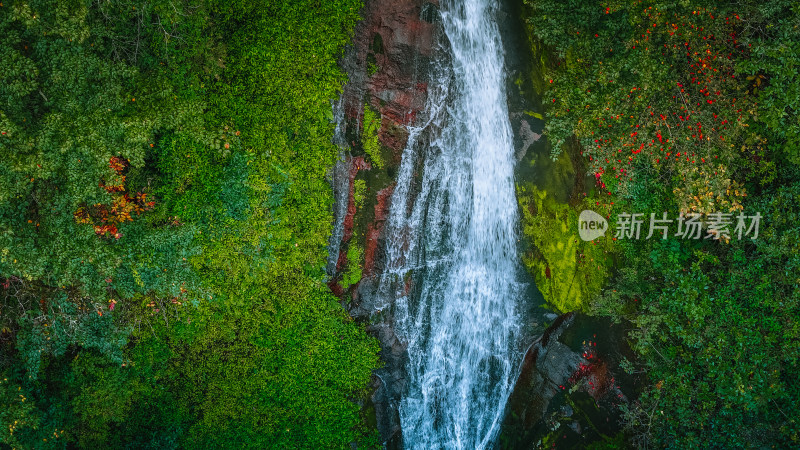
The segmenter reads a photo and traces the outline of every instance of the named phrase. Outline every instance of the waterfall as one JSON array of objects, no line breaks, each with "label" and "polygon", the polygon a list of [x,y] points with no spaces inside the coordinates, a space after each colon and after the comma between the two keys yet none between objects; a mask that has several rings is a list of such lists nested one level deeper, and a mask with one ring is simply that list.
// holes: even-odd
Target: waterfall
[{"label": "waterfall", "polygon": [[517,253],[517,208],[513,179],[513,141],[505,90],[504,55],[498,27],[494,20],[495,4],[490,0],[441,0],[442,27],[449,43],[450,59],[434,71],[423,123],[411,129],[409,141],[404,151],[387,227],[386,266],[378,290],[391,302],[395,331],[407,347],[406,388],[399,406],[404,443],[407,448],[444,448],[469,449],[489,447],[497,433],[521,356],[517,346],[519,330],[518,303],[522,295]]},{"label": "waterfall", "polygon": [[344,105],[344,94],[332,105],[335,126],[333,142],[339,149],[336,161],[328,173],[328,180],[331,185],[334,195],[334,219],[332,232],[329,240],[326,270],[329,276],[334,276],[344,231],[344,222],[348,207],[350,175],[350,161],[346,153],[347,145],[345,135],[346,123]]}]

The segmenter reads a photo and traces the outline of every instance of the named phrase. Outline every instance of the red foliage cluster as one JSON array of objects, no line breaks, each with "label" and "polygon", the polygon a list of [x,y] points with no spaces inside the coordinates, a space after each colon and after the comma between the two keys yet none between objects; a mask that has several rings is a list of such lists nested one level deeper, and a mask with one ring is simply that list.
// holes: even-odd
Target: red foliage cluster
[{"label": "red foliage cluster", "polygon": [[128,161],[121,157],[112,157],[109,162],[109,166],[118,176],[120,181],[116,184],[108,185],[103,181],[98,184],[109,193],[116,196],[110,205],[100,203],[86,207],[81,207],[73,214],[78,223],[93,225],[96,235],[103,237],[108,237],[112,236],[116,239],[123,237],[118,228],[121,223],[133,220],[132,214],[140,214],[145,211],[153,208],[155,202],[147,200],[147,193],[138,193],[131,195],[125,191],[125,172],[129,165]]},{"label": "red foliage cluster", "polygon": [[599,359],[597,354],[593,347],[596,347],[596,342],[589,341],[588,345],[584,345],[584,351],[582,355],[586,362],[581,362],[578,367],[568,380],[568,384],[575,385],[580,381],[585,379],[587,391],[596,399],[603,397],[610,389],[618,389],[614,384],[614,379],[610,374],[608,366],[605,361]]},{"label": "red foliage cluster", "polygon": [[[682,192],[681,209],[704,210],[707,196],[734,209],[739,206],[735,199],[723,199],[729,191],[738,195],[737,186],[730,182],[726,173],[719,172],[721,164],[728,163],[749,135],[746,123],[753,113],[753,99],[739,94],[743,85],[735,73],[735,60],[748,55],[750,49],[740,42],[738,34],[742,25],[738,15],[721,16],[713,9],[695,10],[690,15],[666,14],[649,6],[642,13],[637,35],[620,53],[625,57],[598,62],[593,71],[598,83],[587,92],[598,90],[607,92],[605,111],[596,115],[583,127],[593,142],[583,153],[588,158],[599,187],[622,184],[635,178],[636,160],[642,158],[648,163],[639,166],[663,171],[666,179],[676,174],[699,184]],[[639,66],[658,73],[657,67],[675,77],[664,85],[665,78],[643,78],[643,86],[619,84],[620,92],[606,87],[618,82],[607,78],[606,71],[621,70],[628,66],[614,66],[621,61],[638,61]]]}]

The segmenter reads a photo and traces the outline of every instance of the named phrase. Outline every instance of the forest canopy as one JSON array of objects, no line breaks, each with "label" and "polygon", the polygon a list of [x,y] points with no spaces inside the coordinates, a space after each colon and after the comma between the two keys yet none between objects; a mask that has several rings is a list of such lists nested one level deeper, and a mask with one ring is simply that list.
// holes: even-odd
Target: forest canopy
[{"label": "forest canopy", "polygon": [[8,1],[0,3],[0,273],[0,442],[14,448],[205,448],[215,446],[243,448],[339,448],[355,441],[372,442],[375,433],[364,426],[358,403],[378,362],[376,341],[352,321],[323,282],[332,197],[324,175],[336,156],[330,103],[346,80],[336,63],[358,17],[359,1],[218,2],[214,1]]},{"label": "forest canopy", "polygon": [[[336,158],[332,103],[348,80],[338,63],[360,17],[362,0],[1,0],[0,5],[0,448],[371,448],[380,446],[374,418],[364,412],[373,371],[381,366],[378,340],[349,315],[327,285],[326,263],[334,200],[327,175]],[[556,299],[563,309],[580,310],[624,324],[637,359],[624,362],[625,370],[644,379],[635,399],[623,407],[624,431],[606,444],[670,448],[800,447],[800,83],[800,4],[793,0],[681,1],[520,0],[541,113],[528,113],[542,122],[553,160],[568,152],[594,183],[575,204],[544,201],[546,194],[518,184],[522,235],[545,249],[521,264],[553,285],[565,277],[586,282]],[[578,265],[584,255],[569,227],[546,215],[548,208],[575,223],[577,203],[610,218],[626,212],[684,214],[760,214],[764,219],[757,239],[610,239],[586,251],[598,269]],[[378,170],[397,164],[382,142],[389,133],[375,104],[359,98],[362,155]],[[354,244],[343,253],[340,292],[355,293],[368,252]],[[353,206],[366,210],[368,188],[364,176],[351,179]],[[574,259],[560,265],[539,262],[565,255]],[[435,10],[426,3],[425,23],[436,23]],[[382,69],[372,61],[364,69],[371,78]]]},{"label": "forest canopy", "polygon": [[529,39],[544,49],[542,102],[548,106],[545,129],[555,157],[569,145],[576,146],[587,162],[598,195],[591,208],[610,218],[626,212],[663,214],[758,213],[765,219],[758,238],[694,240],[620,239],[615,243],[621,256],[613,276],[589,308],[593,314],[609,316],[630,325],[629,337],[641,360],[628,370],[646,375],[648,386],[626,413],[626,432],[633,445],[670,448],[796,446],[800,443],[800,382],[800,225],[797,207],[800,203],[799,159],[800,101],[797,79],[800,68],[800,8],[795,1],[744,2],[578,1],[525,0]]}]

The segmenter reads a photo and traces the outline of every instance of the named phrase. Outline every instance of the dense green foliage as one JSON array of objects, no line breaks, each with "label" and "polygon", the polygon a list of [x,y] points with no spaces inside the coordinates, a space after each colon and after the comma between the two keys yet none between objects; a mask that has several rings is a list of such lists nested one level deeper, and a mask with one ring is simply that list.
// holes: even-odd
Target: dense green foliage
[{"label": "dense green foliage", "polygon": [[557,156],[563,142],[576,135],[603,200],[591,208],[612,218],[623,212],[668,213],[673,218],[680,212],[760,212],[764,217],[758,239],[658,239],[618,240],[623,262],[593,306],[594,312],[633,323],[631,337],[642,362],[631,370],[645,371],[651,384],[626,413],[629,436],[637,444],[672,448],[777,446],[783,449],[800,445],[798,361],[800,354],[800,229],[797,207],[800,202],[797,161],[798,107],[797,71],[800,60],[800,8],[792,1],[756,2],[607,2],[526,0],[532,36],[555,56],[546,68],[544,100],[549,105],[546,132]]},{"label": "dense green foliage", "polygon": [[351,320],[324,284],[325,251],[331,220],[331,193],[324,176],[337,154],[332,144],[331,103],[345,81],[335,62],[358,17],[359,1],[166,1],[56,2],[43,0],[0,2],[0,156],[0,374],[0,442],[15,448],[83,447],[184,448],[343,448],[355,441],[372,442],[372,433],[363,426],[357,402],[378,362],[376,342]]}]

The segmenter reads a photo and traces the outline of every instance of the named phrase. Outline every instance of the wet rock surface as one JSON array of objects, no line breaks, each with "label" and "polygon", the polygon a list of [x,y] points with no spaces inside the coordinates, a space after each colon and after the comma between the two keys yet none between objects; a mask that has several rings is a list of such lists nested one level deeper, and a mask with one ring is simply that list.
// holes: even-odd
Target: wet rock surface
[{"label": "wet rock surface", "polygon": [[[361,11],[363,19],[356,27],[352,44],[346,48],[340,64],[349,77],[339,104],[343,112],[338,131],[340,144],[345,147],[345,159],[350,168],[349,180],[339,179],[338,183],[349,183],[346,214],[336,219],[344,223],[336,267],[331,272],[332,279],[337,282],[346,266],[346,250],[351,241],[365,249],[364,276],[379,272],[379,243],[387,215],[396,172],[409,136],[408,126],[415,124],[417,116],[426,104],[430,69],[437,55],[435,46],[437,33],[441,32],[438,22],[438,2],[415,0],[369,0]],[[365,150],[364,122],[365,108],[369,108],[379,116],[380,122],[377,132],[381,163],[376,163]],[[356,179],[364,183],[366,199],[361,207],[357,207],[354,195]],[[357,285],[349,290],[357,292]]]},{"label": "wet rock surface", "polygon": [[[328,284],[332,292],[341,298],[351,315],[357,320],[366,322],[368,331],[379,339],[384,367],[374,372],[372,393],[365,408],[373,413],[382,444],[388,448],[403,448],[398,409],[399,399],[405,388],[404,372],[406,349],[391,327],[392,319],[369,293],[375,289],[383,267],[384,232],[398,168],[409,137],[408,127],[415,124],[427,101],[429,74],[436,58],[441,58],[441,51],[436,47],[441,30],[437,1],[407,0],[367,0],[361,12],[362,20],[356,27],[352,44],[346,48],[340,64],[349,77],[337,108],[341,111],[337,132],[337,142],[343,149],[343,160],[338,163],[338,176],[332,176],[335,192],[341,192],[336,201],[348,203],[337,206],[333,251],[328,269],[330,277]],[[381,119],[377,132],[379,155],[369,154],[365,144],[367,139],[364,121],[366,107]],[[352,285],[342,281],[354,261],[349,260],[348,249],[356,245],[364,259],[355,262],[360,265],[362,278]]]},{"label": "wet rock surface", "polygon": [[568,448],[601,440],[612,440],[620,431],[620,406],[628,402],[635,391],[636,379],[623,371],[620,365],[624,358],[632,358],[631,350],[626,345],[624,328],[581,314],[569,313],[557,317],[542,335],[534,341],[526,353],[517,382],[507,404],[506,414],[495,448],[507,449],[526,448]]}]

